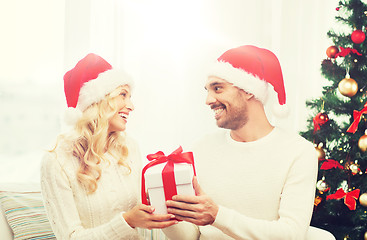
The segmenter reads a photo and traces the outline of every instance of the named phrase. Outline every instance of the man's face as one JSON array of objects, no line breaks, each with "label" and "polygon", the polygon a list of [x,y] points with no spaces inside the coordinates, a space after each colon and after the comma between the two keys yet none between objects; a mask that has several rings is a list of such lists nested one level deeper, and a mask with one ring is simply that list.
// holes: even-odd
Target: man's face
[{"label": "man's face", "polygon": [[215,114],[215,117],[218,127],[234,130],[236,130],[240,128],[246,124],[248,120],[247,107],[247,102],[246,93],[242,90],[235,87],[230,83],[220,78],[211,76],[209,77],[207,82],[205,88],[207,92],[206,104],[210,106],[213,110]]}]

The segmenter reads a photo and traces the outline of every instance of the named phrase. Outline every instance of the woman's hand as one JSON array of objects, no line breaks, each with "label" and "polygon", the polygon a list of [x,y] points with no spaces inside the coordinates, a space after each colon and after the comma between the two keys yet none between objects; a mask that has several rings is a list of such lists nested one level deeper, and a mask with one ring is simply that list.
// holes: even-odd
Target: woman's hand
[{"label": "woman's hand", "polygon": [[161,215],[162,214],[156,215],[153,213],[155,209],[151,206],[143,204],[139,204],[130,210],[130,211],[123,213],[123,216],[126,222],[133,228],[137,227],[149,229],[158,228],[165,228],[175,224],[179,222],[174,218],[173,214],[169,214]]}]

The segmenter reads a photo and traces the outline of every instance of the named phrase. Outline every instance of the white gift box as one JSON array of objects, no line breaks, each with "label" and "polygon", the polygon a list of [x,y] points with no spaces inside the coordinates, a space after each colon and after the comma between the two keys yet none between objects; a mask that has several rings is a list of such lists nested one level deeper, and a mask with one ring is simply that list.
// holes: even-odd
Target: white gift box
[{"label": "white gift box", "polygon": [[[145,177],[145,183],[149,198],[151,206],[155,207],[155,214],[167,214],[165,195],[163,186],[162,173],[163,169],[167,164],[166,162],[151,167],[147,169],[144,175]],[[192,165],[185,163],[174,163],[174,173],[176,185],[177,193],[179,195],[195,195],[195,192],[193,188],[192,182],[194,174]]]}]

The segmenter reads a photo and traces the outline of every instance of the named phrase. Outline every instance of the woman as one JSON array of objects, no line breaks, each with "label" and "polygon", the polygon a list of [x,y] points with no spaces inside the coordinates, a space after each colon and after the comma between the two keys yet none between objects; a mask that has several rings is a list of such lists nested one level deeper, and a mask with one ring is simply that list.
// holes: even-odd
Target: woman
[{"label": "woman", "polygon": [[155,215],[152,207],[139,203],[140,173],[141,160],[137,146],[124,132],[129,114],[134,109],[131,99],[131,83],[124,73],[115,69],[101,57],[94,54],[89,54],[79,61],[76,66],[64,75],[64,89],[68,107],[68,120],[72,127],[70,132],[60,135],[55,148],[46,154],[42,162],[41,175],[41,183],[45,206],[53,231],[58,239],[140,239],[136,228],[163,228],[177,223],[171,215]]}]

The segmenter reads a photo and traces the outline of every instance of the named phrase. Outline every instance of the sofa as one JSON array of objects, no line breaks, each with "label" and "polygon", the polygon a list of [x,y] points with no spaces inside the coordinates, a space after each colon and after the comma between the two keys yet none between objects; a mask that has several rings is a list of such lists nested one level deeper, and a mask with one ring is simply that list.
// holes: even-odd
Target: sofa
[{"label": "sofa", "polygon": [[[7,240],[44,239],[56,239],[52,231],[43,206],[39,183],[0,183],[0,240]],[[327,231],[313,227],[310,227],[308,233],[307,240],[335,240],[335,237]],[[166,240],[166,238],[162,232],[156,229],[152,230],[147,230],[139,229],[140,234],[142,235],[144,240]]]},{"label": "sofa", "polygon": [[[39,183],[0,183],[0,240],[10,240],[17,239],[15,240],[44,239],[56,239],[52,231],[46,215],[42,200]],[[144,240],[166,240],[166,238],[162,232],[157,229],[151,230],[139,229],[140,234]]]}]

